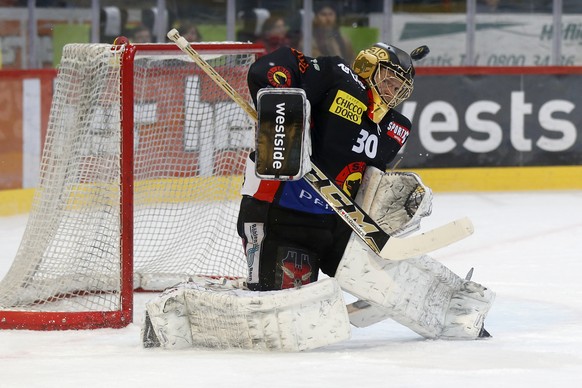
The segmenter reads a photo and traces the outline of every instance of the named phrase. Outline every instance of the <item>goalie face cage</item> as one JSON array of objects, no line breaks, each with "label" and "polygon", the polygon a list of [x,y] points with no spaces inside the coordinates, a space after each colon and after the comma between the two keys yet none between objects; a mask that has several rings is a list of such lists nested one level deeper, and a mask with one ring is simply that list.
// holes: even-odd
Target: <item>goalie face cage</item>
[{"label": "goalie face cage", "polygon": [[[132,321],[133,289],[161,290],[194,276],[247,277],[247,266],[236,225],[244,162],[254,143],[254,123],[203,71],[173,44],[143,44],[116,46],[101,44],[70,44],[65,47],[55,86],[46,140],[41,163],[41,175],[24,235],[13,264],[0,284],[0,329],[60,330],[126,326]],[[234,87],[249,99],[246,81],[247,68],[263,51],[262,46],[240,43],[211,43],[192,46]]]}]

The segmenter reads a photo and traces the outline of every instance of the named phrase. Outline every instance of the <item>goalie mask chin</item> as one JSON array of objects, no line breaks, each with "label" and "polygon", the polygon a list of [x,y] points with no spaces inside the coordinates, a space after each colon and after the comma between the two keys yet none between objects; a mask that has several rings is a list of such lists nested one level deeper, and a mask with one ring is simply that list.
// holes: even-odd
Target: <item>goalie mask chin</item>
[{"label": "goalie mask chin", "polygon": [[376,43],[371,47],[360,52],[355,59],[352,67],[355,73],[366,80],[371,90],[373,102],[373,109],[369,113],[370,117],[375,123],[379,123],[389,110],[397,106],[405,100],[409,98],[413,90],[413,80],[415,73],[411,56],[407,53],[400,49],[383,43]]}]

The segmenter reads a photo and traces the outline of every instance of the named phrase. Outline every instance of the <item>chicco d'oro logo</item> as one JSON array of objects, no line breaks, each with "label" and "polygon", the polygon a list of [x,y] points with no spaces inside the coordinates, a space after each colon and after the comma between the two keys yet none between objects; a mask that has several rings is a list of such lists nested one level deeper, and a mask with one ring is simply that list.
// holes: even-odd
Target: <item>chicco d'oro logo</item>
[{"label": "chicco d'oro logo", "polygon": [[275,66],[270,68],[267,74],[268,79],[270,84],[275,87],[289,87],[291,83],[291,76],[288,70],[281,66]]},{"label": "chicco d'oro logo", "polygon": [[329,110],[330,112],[350,121],[357,124],[361,123],[363,112],[365,112],[367,108],[365,104],[356,98],[349,94],[339,89]]}]

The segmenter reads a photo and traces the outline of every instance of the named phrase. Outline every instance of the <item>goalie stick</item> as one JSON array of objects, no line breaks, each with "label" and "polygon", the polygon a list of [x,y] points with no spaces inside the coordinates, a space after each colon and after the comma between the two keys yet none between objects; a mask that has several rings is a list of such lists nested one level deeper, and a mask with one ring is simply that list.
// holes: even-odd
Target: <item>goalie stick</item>
[{"label": "goalie stick", "polygon": [[[390,260],[403,260],[431,252],[465,238],[472,234],[474,230],[471,221],[467,218],[462,218],[415,236],[400,238],[392,237],[382,230],[370,216],[366,213],[312,162],[312,170],[303,177],[324,199],[334,210],[373,251],[383,258]],[[221,75],[193,49],[188,41],[180,35],[175,28],[166,33],[169,38],[185,53],[235,102],[256,122],[258,118],[256,110],[237,91],[233,89]]]}]

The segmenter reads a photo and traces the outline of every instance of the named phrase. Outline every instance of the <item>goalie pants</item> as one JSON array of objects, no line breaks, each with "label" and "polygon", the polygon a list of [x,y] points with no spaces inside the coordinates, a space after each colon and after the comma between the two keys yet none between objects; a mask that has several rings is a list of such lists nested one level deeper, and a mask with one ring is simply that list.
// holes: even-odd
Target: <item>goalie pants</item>
[{"label": "goalie pants", "polygon": [[250,290],[258,291],[279,290],[313,282],[317,280],[319,270],[329,276],[334,276],[352,231],[350,227],[335,214],[311,214],[288,209],[247,196],[243,196],[237,226],[238,234],[242,238],[249,269],[247,285]]}]

